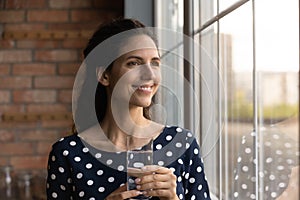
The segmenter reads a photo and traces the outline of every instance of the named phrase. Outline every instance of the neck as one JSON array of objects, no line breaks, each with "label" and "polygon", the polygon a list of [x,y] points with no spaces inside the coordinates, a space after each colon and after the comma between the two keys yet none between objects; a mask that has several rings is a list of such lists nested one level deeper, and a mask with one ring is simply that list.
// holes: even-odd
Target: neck
[{"label": "neck", "polygon": [[[130,107],[127,111],[124,109],[119,109],[116,115],[110,108],[106,111],[106,115],[100,124],[107,138],[117,147],[121,149],[126,149],[127,139],[130,136],[130,146],[140,146],[145,143],[150,139],[155,139],[162,131],[164,126],[162,125],[147,119],[143,115],[143,107]],[[125,106],[122,108],[126,108]]]},{"label": "neck", "polygon": [[137,107],[126,109],[118,109],[117,113],[109,107],[104,118],[101,123],[100,123],[105,135],[106,135],[108,139],[116,145],[121,147],[122,145],[126,144],[126,138],[129,136],[135,136],[139,137],[139,136],[144,134],[144,128],[148,126],[150,124],[150,120],[146,119],[143,115],[143,108],[141,107]]}]

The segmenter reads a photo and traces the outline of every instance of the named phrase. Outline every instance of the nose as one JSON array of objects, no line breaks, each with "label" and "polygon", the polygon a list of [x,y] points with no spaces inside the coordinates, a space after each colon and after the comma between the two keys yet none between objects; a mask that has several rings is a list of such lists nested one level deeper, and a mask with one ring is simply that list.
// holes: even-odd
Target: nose
[{"label": "nose", "polygon": [[152,66],[151,65],[150,63],[148,64],[149,63],[142,65],[140,69],[141,69],[141,79],[144,80],[156,80],[159,74],[158,75],[159,71],[159,70]]}]

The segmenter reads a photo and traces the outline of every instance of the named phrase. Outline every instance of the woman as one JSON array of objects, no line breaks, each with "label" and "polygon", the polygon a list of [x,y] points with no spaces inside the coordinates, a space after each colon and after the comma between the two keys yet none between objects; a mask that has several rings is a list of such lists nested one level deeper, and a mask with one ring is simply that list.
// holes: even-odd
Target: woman
[{"label": "woman", "polygon": [[[151,32],[140,22],[132,19],[119,19],[99,27],[90,40],[84,52],[86,67],[83,71],[85,76],[74,84],[80,86],[74,97],[76,102],[74,119],[76,128],[73,135],[66,137],[55,143],[49,156],[47,186],[47,199],[104,199],[108,200],[129,199],[143,194],[154,199],[168,200],[189,199],[210,199],[209,192],[202,161],[199,155],[199,147],[195,139],[189,131],[175,126],[167,126],[151,121],[149,111],[160,82],[160,67],[161,63],[155,38]],[[136,189],[127,190],[126,155],[126,150],[139,148],[147,144],[152,138],[154,151],[153,166],[144,167],[145,173],[140,177],[135,179]],[[97,61],[106,59],[106,63]],[[95,91],[91,88],[96,84]],[[90,101],[95,99],[95,105]],[[92,116],[95,111],[96,118]]]}]

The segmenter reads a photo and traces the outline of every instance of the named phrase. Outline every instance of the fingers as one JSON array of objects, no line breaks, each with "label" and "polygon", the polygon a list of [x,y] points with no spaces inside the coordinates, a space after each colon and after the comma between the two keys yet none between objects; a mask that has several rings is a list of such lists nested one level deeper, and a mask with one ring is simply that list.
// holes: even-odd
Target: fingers
[{"label": "fingers", "polygon": [[[120,194],[121,198],[119,199],[125,199],[137,196],[143,194],[141,191],[135,190],[132,190],[123,192]],[[113,198],[114,200],[117,198]]]},{"label": "fingers", "polygon": [[160,174],[154,173],[152,174],[146,175],[135,180],[137,184],[144,184],[152,182],[167,182],[172,181],[177,178],[174,176],[176,175],[170,174]]},{"label": "fingers", "polygon": [[139,190],[143,191],[143,194],[149,196],[167,197],[172,198],[176,196],[176,183],[177,177],[174,175],[172,170],[164,167],[158,167],[148,166],[142,169],[146,171],[149,170],[152,172],[136,179],[135,181],[137,185],[137,190]]},{"label": "fingers", "polygon": [[147,175],[140,179],[136,179],[137,187],[138,190],[142,190],[157,189],[165,189],[176,188],[176,176],[172,174],[154,174],[150,175]]},{"label": "fingers", "polygon": [[136,183],[139,184],[144,184],[152,182],[176,182],[176,176],[174,175],[172,170],[164,167],[156,167],[156,169],[155,170],[151,170],[151,173],[144,174],[144,176],[136,179]]},{"label": "fingers", "polygon": [[129,190],[131,191],[126,191],[119,193],[111,193],[108,197],[107,196],[105,200],[122,200],[133,197],[143,194],[141,191],[133,190]]},{"label": "fingers", "polygon": [[104,199],[107,200],[121,200],[137,196],[143,194],[141,191],[136,190],[132,190],[128,191],[126,190],[127,186],[128,185],[124,185],[120,187],[113,192],[108,196]]},{"label": "fingers", "polygon": [[157,182],[152,182],[146,183],[139,185],[137,185],[137,189],[140,190],[147,190],[162,189],[168,189],[173,187],[174,185],[174,184],[167,182],[159,182],[155,181]]}]

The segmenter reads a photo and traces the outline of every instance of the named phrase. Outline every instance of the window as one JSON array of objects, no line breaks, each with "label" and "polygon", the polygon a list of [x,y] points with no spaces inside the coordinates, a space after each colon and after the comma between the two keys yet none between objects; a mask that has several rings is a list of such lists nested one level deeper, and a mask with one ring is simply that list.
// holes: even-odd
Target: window
[{"label": "window", "polygon": [[[292,0],[287,3],[277,0],[237,0],[233,1],[217,0],[210,1],[206,0],[166,0],[164,1],[155,1],[154,7],[155,13],[155,26],[162,28],[167,28],[180,33],[188,33],[193,42],[188,44],[183,37],[171,38],[167,35],[161,35],[161,43],[173,44],[176,48],[172,50],[177,55],[166,53],[165,60],[168,66],[173,66],[177,73],[173,76],[165,72],[164,77],[176,92],[169,92],[167,87],[161,97],[161,102],[167,104],[168,122],[180,122],[186,127],[192,128],[197,135],[202,149],[208,179],[212,195],[217,199],[276,199],[287,187],[292,167],[299,166],[299,4],[298,0]],[[183,60],[187,54],[192,61],[189,65]],[[191,93],[186,93],[186,84],[193,88]],[[184,77],[184,81],[178,82],[178,77]],[[199,107],[199,121],[196,111]],[[192,62],[192,68],[187,69]],[[179,102],[184,102],[183,106]]]}]

